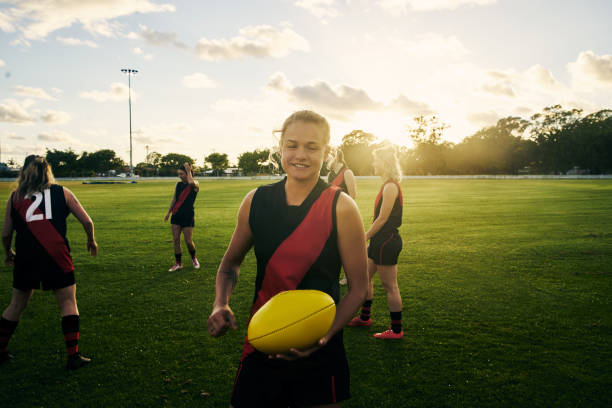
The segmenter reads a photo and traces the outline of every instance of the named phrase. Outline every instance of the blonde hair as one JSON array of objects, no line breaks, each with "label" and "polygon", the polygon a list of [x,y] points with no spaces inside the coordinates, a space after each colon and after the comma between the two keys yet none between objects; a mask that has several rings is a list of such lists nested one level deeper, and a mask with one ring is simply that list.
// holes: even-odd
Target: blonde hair
[{"label": "blonde hair", "polygon": [[31,155],[25,158],[24,164],[19,174],[17,182],[17,194],[19,198],[25,197],[37,192],[40,192],[49,187],[50,185],[55,183],[55,181],[51,167],[44,157],[35,155]]},{"label": "blonde hair", "polygon": [[383,178],[391,179],[399,183],[401,180],[402,174],[401,169],[397,155],[397,149],[391,144],[385,144],[373,151],[374,157],[380,160],[383,164]]},{"label": "blonde hair", "polygon": [[299,122],[313,123],[321,130],[323,137],[323,146],[328,148],[330,140],[330,127],[328,122],[325,117],[311,110],[301,110],[293,113],[285,119],[281,129],[273,131],[273,134],[280,133],[280,138],[278,141],[278,145],[271,149],[268,160],[271,163],[278,169],[278,165],[274,159],[274,155],[280,152],[285,136],[286,131],[289,126],[294,123]]}]

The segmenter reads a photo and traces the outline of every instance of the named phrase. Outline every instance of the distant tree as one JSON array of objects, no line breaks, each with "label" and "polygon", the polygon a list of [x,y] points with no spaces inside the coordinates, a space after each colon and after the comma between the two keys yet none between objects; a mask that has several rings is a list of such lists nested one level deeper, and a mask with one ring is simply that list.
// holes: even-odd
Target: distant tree
[{"label": "distant tree", "polygon": [[55,176],[59,177],[76,176],[78,173],[78,155],[70,149],[64,151],[55,149],[51,150],[47,149],[45,157],[47,161],[51,166]]},{"label": "distant tree", "polygon": [[213,174],[217,176],[223,174],[224,170],[229,167],[229,163],[227,154],[223,153],[224,154],[218,153],[212,153],[204,158],[205,163],[210,163]]},{"label": "distant tree", "polygon": [[161,165],[162,157],[163,157],[160,153],[153,151],[154,152],[150,152],[146,158],[146,163],[151,165],[156,168],[160,166]]},{"label": "distant tree", "polygon": [[409,129],[409,133],[415,147],[414,149],[415,159],[418,163],[416,170],[422,174],[448,174],[450,171],[447,163],[451,153],[453,145],[451,143],[443,141],[443,133],[449,126],[441,121],[435,116],[426,117],[424,116],[418,116],[414,118],[414,125]]},{"label": "distant tree", "polygon": [[160,167],[159,174],[163,176],[172,176],[176,175],[177,169],[181,166],[186,162],[187,162],[193,165],[196,161],[189,156],[177,153],[170,153],[163,156],[160,161]]},{"label": "distant tree", "polygon": [[121,170],[127,165],[121,158],[117,157],[115,151],[108,149],[103,149],[92,153],[83,152],[78,160],[78,164],[81,174],[87,175],[91,175],[104,173],[105,174],[112,170]]},{"label": "distant tree", "polygon": [[373,134],[359,130],[354,130],[343,137],[340,148],[342,151],[348,167],[353,171],[355,175],[373,175],[373,167],[372,148],[375,141],[375,137]]},{"label": "distant tree", "polygon": [[246,175],[262,174],[260,173],[271,174],[274,170],[274,165],[269,162],[270,153],[269,149],[260,150],[259,148],[251,152],[245,152],[238,156],[238,166]]}]

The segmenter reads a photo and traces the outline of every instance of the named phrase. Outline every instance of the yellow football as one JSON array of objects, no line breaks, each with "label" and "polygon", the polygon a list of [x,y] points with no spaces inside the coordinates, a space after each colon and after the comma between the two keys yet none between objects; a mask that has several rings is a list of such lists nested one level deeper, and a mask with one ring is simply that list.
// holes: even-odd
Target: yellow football
[{"label": "yellow football", "polygon": [[252,346],[262,352],[267,354],[286,353],[292,348],[300,350],[309,348],[328,332],[334,320],[336,309],[335,303],[331,296],[321,291],[315,290],[291,290],[279,293],[267,301],[252,317],[248,327],[248,339]]}]

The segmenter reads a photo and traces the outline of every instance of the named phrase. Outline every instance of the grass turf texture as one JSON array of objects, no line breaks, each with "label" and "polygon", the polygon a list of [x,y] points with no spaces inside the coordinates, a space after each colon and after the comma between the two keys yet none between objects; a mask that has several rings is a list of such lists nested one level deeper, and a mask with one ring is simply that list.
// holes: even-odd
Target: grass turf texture
[{"label": "grass turf texture", "polygon": [[[402,183],[404,194],[404,223],[400,230],[405,244],[399,263],[399,285],[402,293],[405,339],[398,341],[373,340],[372,333],[387,328],[389,319],[384,290],[376,277],[372,328],[345,328],[345,343],[351,368],[353,397],[345,407],[570,406],[608,407],[612,405],[612,184],[611,180],[406,180]],[[16,360],[0,367],[0,407],[35,407],[118,406],[227,407],[253,296],[255,264],[252,252],[246,257],[231,305],[238,318],[239,330],[216,340],[207,336],[206,323],[214,297],[215,273],[234,228],[238,205],[249,190],[270,181],[202,181],[196,205],[195,241],[202,268],[194,271],[186,255],[186,269],[173,274],[166,271],[174,262],[169,224],[161,222],[171,199],[174,182],[142,182],[132,185],[83,185],[72,181],[65,184],[75,192],[95,222],[100,252],[96,259],[85,254],[85,233],[72,215],[69,219],[69,236],[77,273],[77,299],[82,318],[80,349],[94,360],[90,366],[70,374],[64,372],[65,354],[58,308],[52,293],[36,291],[9,346]],[[379,180],[358,180],[358,203],[366,224],[370,223]],[[4,266],[0,278],[0,308],[10,301],[12,273]],[[0,183],[0,197],[8,197],[10,183]]]}]

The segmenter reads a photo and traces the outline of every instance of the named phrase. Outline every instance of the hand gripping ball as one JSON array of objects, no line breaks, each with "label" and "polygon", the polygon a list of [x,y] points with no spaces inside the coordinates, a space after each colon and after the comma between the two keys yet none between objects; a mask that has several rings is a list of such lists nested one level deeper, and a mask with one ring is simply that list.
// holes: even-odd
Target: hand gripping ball
[{"label": "hand gripping ball", "polygon": [[326,293],[316,290],[291,290],[279,293],[267,301],[253,316],[249,324],[247,334],[249,343],[259,351],[268,354],[286,353],[292,348],[300,350],[306,349],[312,346],[329,331],[335,316],[336,308],[334,300]]}]

